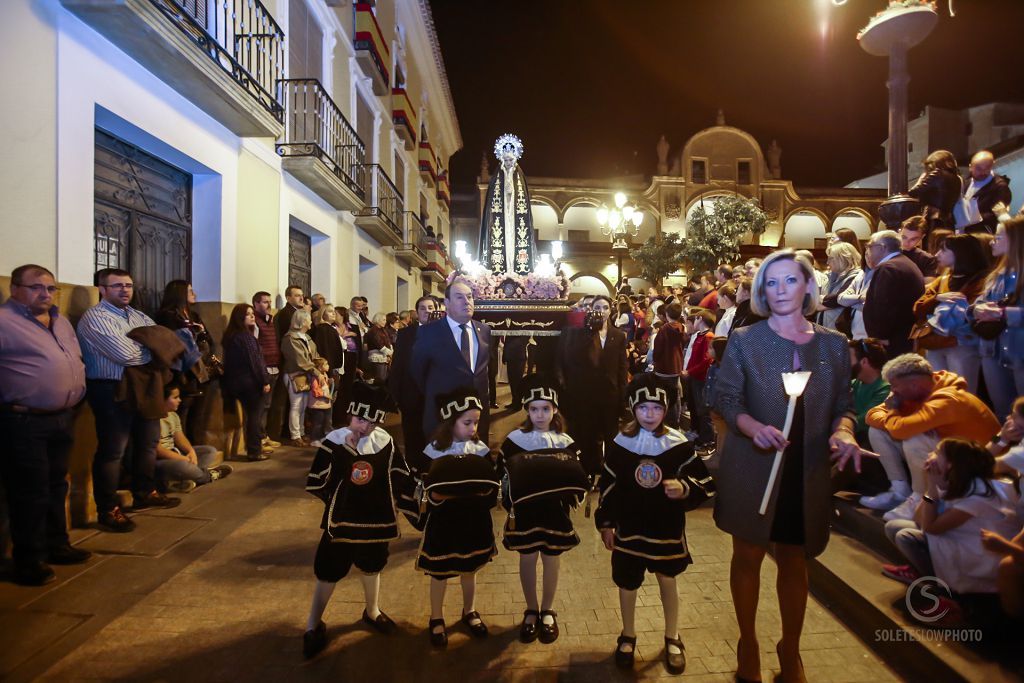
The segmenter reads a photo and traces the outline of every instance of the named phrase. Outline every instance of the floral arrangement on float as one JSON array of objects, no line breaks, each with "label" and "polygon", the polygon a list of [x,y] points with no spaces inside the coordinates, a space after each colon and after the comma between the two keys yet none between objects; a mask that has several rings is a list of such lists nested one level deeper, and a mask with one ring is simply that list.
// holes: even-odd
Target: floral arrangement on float
[{"label": "floral arrangement on float", "polygon": [[[868,25],[859,31],[857,35],[858,41],[868,31],[883,22],[893,17],[904,13],[923,10],[928,11],[933,13],[937,13],[937,5],[935,0],[890,0],[886,9],[880,11],[874,14],[869,20]],[[952,3],[950,5],[950,13],[953,17]]]},{"label": "floral arrangement on float", "polygon": [[447,277],[447,285],[458,279],[467,284],[472,291],[475,300],[561,300],[567,298],[571,284],[567,277],[559,271],[552,270],[548,273],[535,271],[524,275],[513,273],[495,273],[482,269],[471,269],[454,271]]}]

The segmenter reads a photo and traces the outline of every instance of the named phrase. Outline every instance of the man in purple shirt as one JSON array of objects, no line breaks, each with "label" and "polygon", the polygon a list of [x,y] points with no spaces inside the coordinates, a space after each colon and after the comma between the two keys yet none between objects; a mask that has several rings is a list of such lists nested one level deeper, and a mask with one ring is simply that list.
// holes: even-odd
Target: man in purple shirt
[{"label": "man in purple shirt", "polygon": [[52,273],[41,266],[31,264],[17,267],[11,275],[11,297],[0,308],[0,475],[7,495],[12,539],[15,582],[26,585],[43,585],[56,579],[50,564],[77,564],[87,561],[91,553],[70,546],[65,519],[68,456],[73,439],[73,410],[85,394],[85,370],[78,341],[71,325],[58,311],[53,298],[59,291]]}]

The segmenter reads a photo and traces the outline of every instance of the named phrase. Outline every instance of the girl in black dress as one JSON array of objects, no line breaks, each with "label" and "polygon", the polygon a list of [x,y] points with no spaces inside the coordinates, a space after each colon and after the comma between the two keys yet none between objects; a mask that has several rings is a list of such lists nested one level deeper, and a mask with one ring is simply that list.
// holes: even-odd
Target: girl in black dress
[{"label": "girl in black dress", "polygon": [[[526,644],[540,638],[542,643],[554,643],[559,633],[556,614],[552,609],[558,582],[561,553],[578,545],[580,540],[573,527],[570,512],[586,492],[586,476],[579,462],[580,454],[572,439],[565,432],[563,420],[558,411],[558,393],[551,384],[536,376],[525,379],[523,405],[528,415],[522,426],[508,435],[500,449],[499,469],[506,471],[503,503],[509,514],[504,527],[503,547],[520,553],[519,573],[527,607],[520,631],[520,640]],[[542,465],[552,465],[571,477],[573,463],[578,471],[578,488],[574,489],[552,470],[547,469],[548,481],[534,481],[546,475],[540,473]],[[537,570],[538,552],[544,567],[542,600],[538,605],[537,586]]]},{"label": "girl in black dress", "polygon": [[462,621],[476,638],[488,636],[488,630],[474,606],[477,573],[496,553],[490,509],[496,505],[497,479],[487,444],[479,440],[476,432],[483,406],[470,388],[438,397],[441,422],[423,453],[433,462],[423,481],[422,506],[426,508],[422,539],[415,567],[431,577],[430,595],[431,615],[429,626],[431,643],[436,647],[446,647],[448,639],[443,614],[443,605],[448,579],[460,576],[463,596]]}]

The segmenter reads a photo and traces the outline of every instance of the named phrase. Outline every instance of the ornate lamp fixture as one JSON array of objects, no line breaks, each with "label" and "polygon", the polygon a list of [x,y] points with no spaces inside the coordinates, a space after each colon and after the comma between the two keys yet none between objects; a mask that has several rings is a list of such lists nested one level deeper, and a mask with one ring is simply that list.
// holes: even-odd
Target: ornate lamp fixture
[{"label": "ornate lamp fixture", "polygon": [[636,237],[639,233],[639,228],[643,221],[643,212],[633,204],[627,204],[627,198],[624,192],[617,192],[614,196],[615,205],[612,209],[602,205],[597,211],[597,218],[603,235],[610,237],[613,249],[618,250],[628,250],[627,237]]}]

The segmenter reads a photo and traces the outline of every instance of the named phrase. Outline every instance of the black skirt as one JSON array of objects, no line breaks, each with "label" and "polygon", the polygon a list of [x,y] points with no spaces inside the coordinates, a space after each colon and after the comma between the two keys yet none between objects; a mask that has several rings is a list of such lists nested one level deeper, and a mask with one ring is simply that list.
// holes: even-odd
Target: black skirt
[{"label": "black skirt", "polygon": [[510,515],[505,522],[503,540],[503,544],[506,549],[524,553],[541,552],[548,555],[557,555],[578,545],[581,541],[574,529],[570,515],[570,503],[555,496],[522,503],[515,505],[513,509],[514,517]]},{"label": "black skirt", "polygon": [[449,499],[429,509],[418,555],[415,563],[416,569],[436,578],[450,578],[456,575],[474,573],[487,563],[497,553],[490,510],[493,505],[493,496],[470,496],[461,498]]},{"label": "black skirt", "polygon": [[770,542],[797,545],[805,545],[804,502],[804,400],[802,395],[798,398],[789,437],[790,444],[784,452],[782,465],[777,486],[779,490],[770,535]]}]

